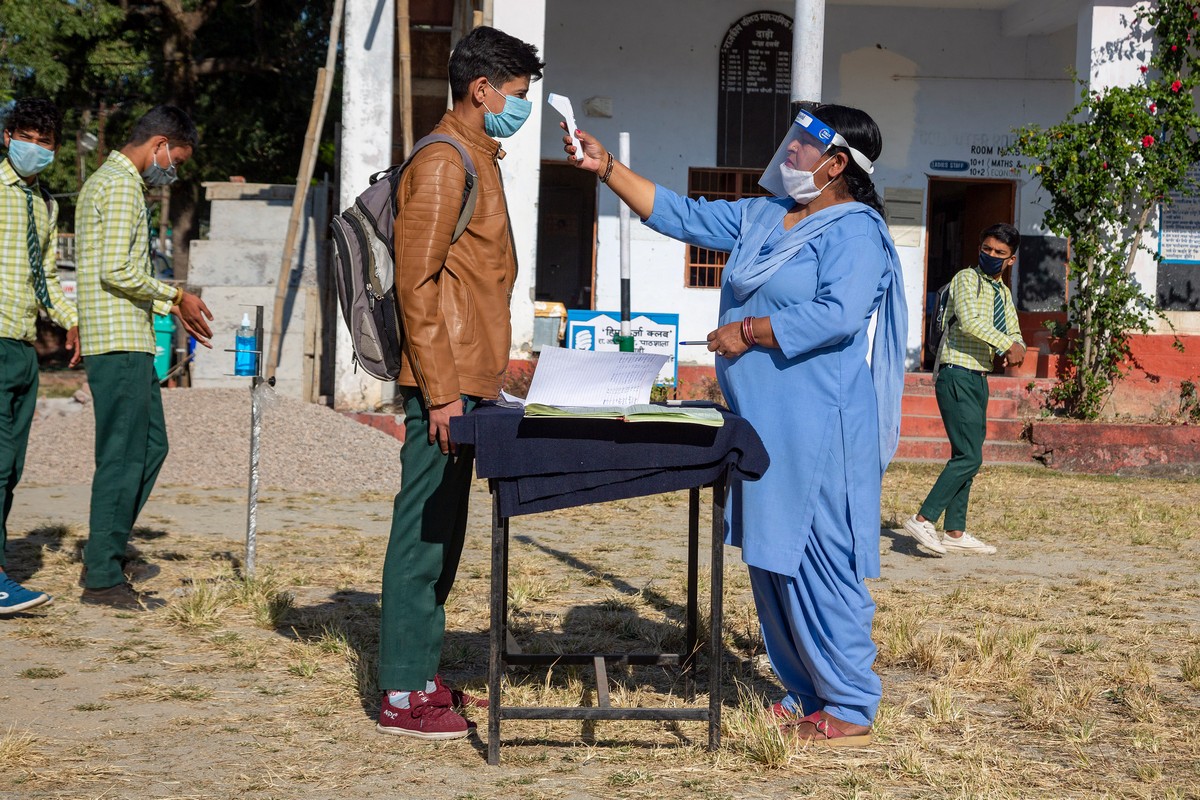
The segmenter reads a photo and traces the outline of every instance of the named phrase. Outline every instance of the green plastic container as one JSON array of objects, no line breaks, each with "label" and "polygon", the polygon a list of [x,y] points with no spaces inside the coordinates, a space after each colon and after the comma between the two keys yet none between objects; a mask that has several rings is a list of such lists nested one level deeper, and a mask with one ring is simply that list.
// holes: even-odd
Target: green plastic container
[{"label": "green plastic container", "polygon": [[154,364],[156,373],[160,381],[165,378],[171,367],[174,334],[176,326],[173,317],[169,314],[164,316],[154,315],[154,326],[156,346]]}]

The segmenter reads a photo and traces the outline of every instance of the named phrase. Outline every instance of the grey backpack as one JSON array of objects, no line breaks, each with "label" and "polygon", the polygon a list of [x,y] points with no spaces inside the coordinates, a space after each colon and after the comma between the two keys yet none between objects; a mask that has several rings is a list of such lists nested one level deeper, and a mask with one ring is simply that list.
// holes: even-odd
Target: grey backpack
[{"label": "grey backpack", "polygon": [[395,380],[399,373],[402,337],[397,300],[394,289],[394,226],[397,209],[397,192],[402,172],[421,149],[435,142],[453,145],[461,156],[466,172],[462,206],[452,240],[458,239],[471,219],[478,195],[477,172],[468,152],[458,141],[445,135],[431,134],[419,140],[404,163],[370,176],[370,186],[357,197],[353,205],[332,219],[331,228],[334,245],[333,266],[339,303],[350,334],[356,368],[360,365],[366,373],[380,380]]},{"label": "grey backpack", "polygon": [[[951,281],[945,284],[937,290],[935,298],[935,312],[930,339],[936,348],[932,376],[935,381],[941,367],[941,360],[944,344],[953,325],[958,322],[956,314],[949,308],[951,297],[950,293]],[[977,296],[982,290],[982,278],[976,273],[978,281]]]}]

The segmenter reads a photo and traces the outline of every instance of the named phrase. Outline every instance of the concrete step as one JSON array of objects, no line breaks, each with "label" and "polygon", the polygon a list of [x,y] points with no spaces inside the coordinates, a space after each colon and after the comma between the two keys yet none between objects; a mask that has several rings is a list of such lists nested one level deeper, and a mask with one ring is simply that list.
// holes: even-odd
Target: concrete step
[{"label": "concrete step", "polygon": [[[1054,383],[1054,379],[1021,377],[995,373],[988,375],[989,387],[992,394],[1017,394],[1026,392],[1031,385],[1042,390],[1050,388]],[[905,372],[905,392],[919,392],[925,390],[932,394],[933,388],[932,374],[928,372]]]},{"label": "concrete step", "polygon": [[[950,457],[950,446],[946,438],[918,437],[905,437],[900,440],[895,460],[910,461],[947,461]],[[983,451],[983,463],[992,463],[1029,464],[1033,463],[1031,446],[1028,442],[1010,441],[985,441]]]},{"label": "concrete step", "polygon": [[[940,416],[904,414],[901,420],[900,437],[936,438],[945,436],[945,429]],[[1019,441],[1025,424],[1022,420],[988,418],[986,441]]]},{"label": "concrete step", "polygon": [[[902,415],[935,416],[940,418],[940,412],[937,405],[936,397],[931,394],[910,394],[906,391],[902,398]],[[993,396],[989,398],[988,409],[988,419],[1002,419],[1013,420],[1019,417],[1019,404],[1017,400],[1008,397],[998,396]]]}]

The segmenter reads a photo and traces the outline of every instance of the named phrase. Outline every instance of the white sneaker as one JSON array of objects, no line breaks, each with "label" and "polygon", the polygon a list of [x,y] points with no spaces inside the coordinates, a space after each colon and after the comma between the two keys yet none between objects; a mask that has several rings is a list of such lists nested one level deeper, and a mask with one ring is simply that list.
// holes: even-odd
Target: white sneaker
[{"label": "white sneaker", "polygon": [[957,552],[968,552],[982,554],[993,554],[997,552],[997,548],[981,541],[965,530],[961,537],[956,538],[949,535],[943,534],[941,541],[944,551],[953,550]]},{"label": "white sneaker", "polygon": [[920,546],[936,554],[941,555],[947,552],[941,541],[935,526],[930,521],[919,521],[916,515],[911,515],[903,524],[904,530],[915,539]]}]

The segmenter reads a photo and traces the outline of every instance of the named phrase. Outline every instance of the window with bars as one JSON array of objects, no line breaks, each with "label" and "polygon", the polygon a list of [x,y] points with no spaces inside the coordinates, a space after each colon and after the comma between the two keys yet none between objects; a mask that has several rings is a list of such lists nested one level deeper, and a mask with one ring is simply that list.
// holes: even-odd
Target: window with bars
[{"label": "window with bars", "polygon": [[[690,168],[688,178],[688,197],[694,199],[704,198],[708,200],[736,200],[747,197],[769,195],[757,182],[762,173],[761,169],[719,168]],[[688,246],[685,274],[685,286],[689,288],[719,288],[728,253],[695,246]]]}]

